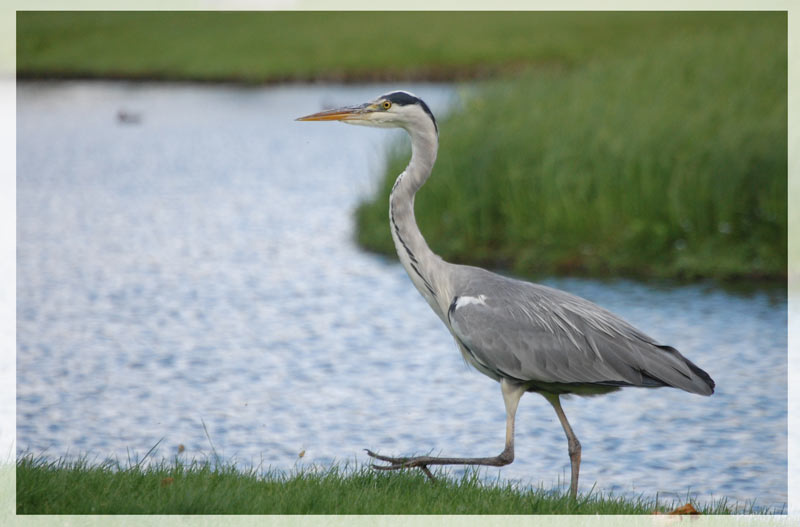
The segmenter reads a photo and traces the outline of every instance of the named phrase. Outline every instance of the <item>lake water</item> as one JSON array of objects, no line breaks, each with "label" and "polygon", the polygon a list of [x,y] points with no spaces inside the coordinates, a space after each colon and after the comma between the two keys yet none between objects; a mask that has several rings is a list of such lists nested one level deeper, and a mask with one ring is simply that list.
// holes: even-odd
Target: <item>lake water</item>
[{"label": "lake water", "polygon": [[[404,132],[350,127],[335,123],[297,123],[293,118],[328,107],[365,101],[396,86],[295,86],[256,88],[99,83],[19,83],[17,95],[17,452],[51,457],[87,455],[91,461],[140,459],[160,440],[154,459],[175,457],[206,459],[214,449],[226,460],[281,469],[367,460],[364,447],[390,454],[433,453],[462,456],[495,455],[503,448],[505,414],[498,384],[465,366],[449,334],[413,287],[399,263],[360,251],[353,241],[352,209],[376,186],[386,149]],[[604,397],[567,399],[563,406],[583,446],[581,489],[636,495],[706,499],[723,496],[781,507],[787,500],[787,298],[782,288],[730,292],[708,285],[644,284],[621,280],[550,279],[546,283],[584,296],[618,313],[660,341],[674,345],[716,379],[718,391],[709,399],[675,390],[624,390]],[[486,469],[486,476],[552,488],[569,479],[566,439],[552,409],[540,395],[528,394],[521,401],[517,423],[516,462],[502,469]],[[410,85],[440,116],[457,98],[451,86]]]}]

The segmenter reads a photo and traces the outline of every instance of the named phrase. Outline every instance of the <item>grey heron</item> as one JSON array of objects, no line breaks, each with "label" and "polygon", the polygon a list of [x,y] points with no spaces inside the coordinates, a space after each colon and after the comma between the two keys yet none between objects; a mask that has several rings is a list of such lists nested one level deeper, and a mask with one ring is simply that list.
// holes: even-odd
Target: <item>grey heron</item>
[{"label": "grey heron", "polygon": [[515,417],[520,399],[525,392],[539,393],[552,405],[567,437],[571,471],[570,495],[576,498],[582,447],[561,407],[560,396],[568,394],[590,396],[608,393],[624,387],[672,387],[703,395],[712,395],[715,384],[709,375],[672,347],[660,344],[619,317],[587,300],[560,290],[507,277],[476,267],[448,263],[432,252],[416,224],[414,213],[414,196],[431,174],[438,151],[438,125],[427,104],[410,92],[394,91],[364,104],[316,113],[296,119],[300,121],[341,121],[348,124],[403,128],[410,135],[412,154],[408,166],[397,178],[389,197],[389,224],[399,259],[417,289],[451,333],[465,361],[482,373],[499,382],[506,410],[505,448],[498,456],[469,458],[424,456],[408,457],[390,457],[367,450],[369,456],[386,464],[372,466],[386,471],[419,466],[432,479],[429,465],[472,465],[503,466],[513,462]]}]

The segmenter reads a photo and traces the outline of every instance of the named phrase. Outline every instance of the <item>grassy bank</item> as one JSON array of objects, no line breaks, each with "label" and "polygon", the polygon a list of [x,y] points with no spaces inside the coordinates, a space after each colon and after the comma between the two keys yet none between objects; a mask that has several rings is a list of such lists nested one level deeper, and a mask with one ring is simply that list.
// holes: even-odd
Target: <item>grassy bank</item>
[{"label": "grassy bank", "polygon": [[[231,466],[215,468],[205,463],[182,464],[176,463],[140,468],[133,466],[122,469],[110,466],[90,466],[84,463],[47,462],[26,457],[17,463],[17,514],[651,514],[656,510],[668,512],[685,503],[666,503],[646,498],[633,499],[593,494],[572,500],[566,495],[543,490],[525,490],[506,484],[483,484],[475,473],[456,479],[443,478],[432,484],[418,471],[391,473],[376,472],[368,468],[346,471],[335,468],[316,471],[307,470],[288,475],[280,473],[260,473],[254,470],[240,471]],[[703,514],[730,514],[732,510],[724,499],[705,506],[695,505]]]},{"label": "grassy bank", "polygon": [[[508,268],[519,274],[553,273],[698,278],[785,277],[787,253],[787,66],[785,18],[769,16],[755,19],[742,17],[741,24],[723,29],[687,30],[680,38],[655,39],[633,52],[598,59],[564,70],[535,70],[514,78],[487,83],[456,112],[440,124],[441,148],[434,175],[416,198],[417,219],[433,250],[452,261]],[[357,210],[358,242],[374,251],[394,253],[387,222],[387,198],[395,177],[409,159],[406,144],[391,159],[382,185],[372,201]]]}]

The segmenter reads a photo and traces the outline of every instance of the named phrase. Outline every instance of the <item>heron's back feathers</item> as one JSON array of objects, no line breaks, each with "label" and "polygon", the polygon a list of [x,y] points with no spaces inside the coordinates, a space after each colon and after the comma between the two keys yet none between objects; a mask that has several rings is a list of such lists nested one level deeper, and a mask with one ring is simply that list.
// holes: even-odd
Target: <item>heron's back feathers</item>
[{"label": "heron's back feathers", "polygon": [[454,295],[447,313],[447,319],[465,357],[482,372],[496,378],[508,378],[537,385],[559,385],[561,390],[581,392],[579,387],[589,385],[600,387],[642,386],[646,387],[669,386],[704,395],[713,393],[715,384],[708,374],[671,347],[662,345],[610,312],[582,298],[549,287],[511,279],[477,268],[455,265],[452,287]]}]

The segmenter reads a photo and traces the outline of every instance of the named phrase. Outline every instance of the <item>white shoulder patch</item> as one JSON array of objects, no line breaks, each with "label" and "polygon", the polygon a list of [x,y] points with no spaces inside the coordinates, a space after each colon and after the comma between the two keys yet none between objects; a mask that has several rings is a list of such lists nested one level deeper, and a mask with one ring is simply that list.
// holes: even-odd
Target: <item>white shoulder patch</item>
[{"label": "white shoulder patch", "polygon": [[467,296],[460,296],[456,301],[455,309],[458,309],[467,305],[474,304],[486,305],[485,301],[487,297],[481,294],[477,297]]}]

